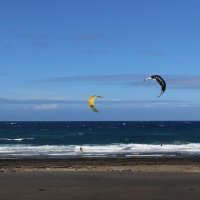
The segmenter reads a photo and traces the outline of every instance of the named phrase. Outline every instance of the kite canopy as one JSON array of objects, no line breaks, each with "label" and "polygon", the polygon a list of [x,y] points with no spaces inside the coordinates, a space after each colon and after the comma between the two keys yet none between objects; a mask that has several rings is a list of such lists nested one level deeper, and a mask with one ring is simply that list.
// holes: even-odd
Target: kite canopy
[{"label": "kite canopy", "polygon": [[91,109],[95,112],[99,112],[99,110],[97,110],[96,106],[95,108],[95,103],[94,103],[96,98],[104,98],[101,96],[94,95],[92,96],[88,99],[88,104]]},{"label": "kite canopy", "polygon": [[159,96],[158,97],[158,98],[165,92],[166,88],[166,82],[165,81],[161,76],[157,75],[152,75],[148,77],[144,80],[146,81],[147,80],[155,80],[160,84],[161,88],[161,92]]}]

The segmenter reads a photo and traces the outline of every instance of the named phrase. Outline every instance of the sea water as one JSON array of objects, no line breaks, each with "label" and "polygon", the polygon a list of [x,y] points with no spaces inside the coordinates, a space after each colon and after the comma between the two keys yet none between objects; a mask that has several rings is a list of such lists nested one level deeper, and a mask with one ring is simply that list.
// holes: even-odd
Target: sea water
[{"label": "sea water", "polygon": [[102,122],[91,121],[71,122],[65,121],[67,122],[0,122],[0,158],[60,158],[83,157],[113,157],[158,156],[200,156],[200,122],[196,121],[180,121],[166,122],[158,121],[154,122],[148,121],[112,121]]}]

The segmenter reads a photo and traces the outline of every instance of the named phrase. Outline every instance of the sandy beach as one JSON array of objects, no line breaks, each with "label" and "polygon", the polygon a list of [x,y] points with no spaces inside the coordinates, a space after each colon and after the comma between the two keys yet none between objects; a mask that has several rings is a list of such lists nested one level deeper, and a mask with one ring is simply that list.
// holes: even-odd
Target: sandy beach
[{"label": "sandy beach", "polygon": [[76,159],[33,159],[11,160],[0,160],[0,192],[1,200],[14,199],[26,200],[29,199],[60,199],[106,199],[148,199],[152,200],[173,199],[179,200],[190,199],[199,199],[200,193],[200,158],[115,158],[111,159],[99,158],[80,158]]}]

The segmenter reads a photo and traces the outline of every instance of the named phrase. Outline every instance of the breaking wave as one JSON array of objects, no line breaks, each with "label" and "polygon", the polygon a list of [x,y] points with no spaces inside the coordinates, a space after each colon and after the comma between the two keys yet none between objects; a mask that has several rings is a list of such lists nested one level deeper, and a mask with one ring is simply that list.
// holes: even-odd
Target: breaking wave
[{"label": "breaking wave", "polygon": [[[200,143],[191,143],[187,144],[166,144],[162,145],[154,144],[121,144],[99,145],[80,145],[82,146],[74,145],[44,145],[40,146],[26,145],[18,145],[14,144],[4,145],[0,145],[0,158],[8,158],[13,157],[11,158],[32,157],[56,157],[60,158],[75,157],[118,157],[153,156],[200,156]],[[80,149],[81,146],[82,152]]]}]

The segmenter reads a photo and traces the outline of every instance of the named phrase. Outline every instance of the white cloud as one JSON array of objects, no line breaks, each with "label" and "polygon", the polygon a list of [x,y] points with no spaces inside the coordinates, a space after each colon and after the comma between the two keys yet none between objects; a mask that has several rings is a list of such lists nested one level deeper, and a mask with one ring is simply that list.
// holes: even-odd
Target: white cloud
[{"label": "white cloud", "polygon": [[36,110],[54,110],[59,108],[58,104],[40,104],[42,105],[37,105],[33,108]]},{"label": "white cloud", "polygon": [[[148,84],[144,81],[145,78],[151,74],[111,74],[109,75],[95,75],[75,76],[69,76],[57,77],[32,81],[28,81],[28,83],[40,84],[45,83],[51,83],[58,82],[62,83],[67,82],[79,83],[84,84],[82,83],[89,84],[93,83],[96,84],[115,84],[119,85],[120,84],[132,86],[143,87],[152,87],[153,81],[149,81]],[[167,88],[180,89],[200,89],[200,76],[184,75],[164,75],[163,77],[165,80],[167,84]]]}]

